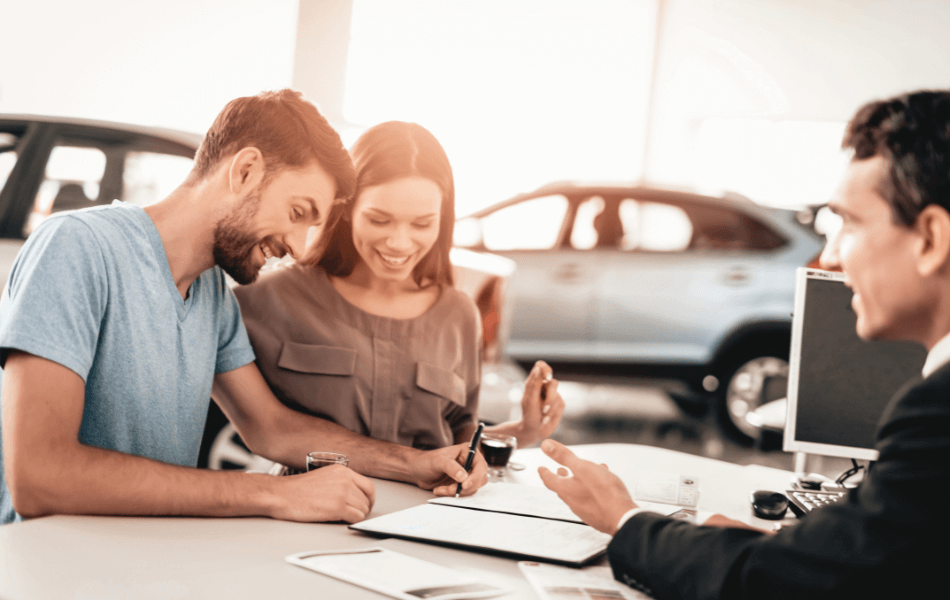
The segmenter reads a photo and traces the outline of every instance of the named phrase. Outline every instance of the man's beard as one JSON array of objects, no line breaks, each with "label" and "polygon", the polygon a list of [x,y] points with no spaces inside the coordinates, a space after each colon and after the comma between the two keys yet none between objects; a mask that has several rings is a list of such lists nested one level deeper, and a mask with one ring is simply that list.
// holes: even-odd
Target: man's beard
[{"label": "man's beard", "polygon": [[213,256],[216,264],[220,267],[240,285],[252,284],[258,276],[259,266],[255,266],[252,255],[261,241],[247,232],[260,207],[261,194],[259,188],[249,194],[238,207],[216,224],[214,234]]}]

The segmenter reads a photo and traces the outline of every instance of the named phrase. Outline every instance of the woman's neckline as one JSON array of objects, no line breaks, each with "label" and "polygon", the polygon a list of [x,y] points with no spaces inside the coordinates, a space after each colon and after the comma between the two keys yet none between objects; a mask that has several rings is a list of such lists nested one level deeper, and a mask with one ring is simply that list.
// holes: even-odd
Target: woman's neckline
[{"label": "woman's neckline", "polygon": [[[348,306],[360,313],[377,318],[400,322],[409,322],[423,317],[431,313],[440,303],[445,295],[445,289],[441,286],[434,284],[437,290],[437,294],[434,300],[419,313],[408,316],[393,316],[386,314],[381,314],[366,309],[353,302],[342,293],[334,284],[334,276],[331,276],[322,269],[318,269],[321,276],[325,278],[327,284],[338,298]],[[345,281],[344,277],[335,277],[336,279]]]}]

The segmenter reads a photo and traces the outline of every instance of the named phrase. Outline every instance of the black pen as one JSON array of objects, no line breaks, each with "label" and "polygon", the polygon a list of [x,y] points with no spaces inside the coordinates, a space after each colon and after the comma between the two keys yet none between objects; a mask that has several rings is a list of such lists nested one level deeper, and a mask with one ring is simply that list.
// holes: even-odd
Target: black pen
[{"label": "black pen", "polygon": [[[465,466],[466,473],[468,473],[471,466],[478,447],[478,445],[485,423],[479,422],[478,426],[473,436]],[[462,490],[462,483],[460,482],[457,486],[455,497],[458,498]]]}]

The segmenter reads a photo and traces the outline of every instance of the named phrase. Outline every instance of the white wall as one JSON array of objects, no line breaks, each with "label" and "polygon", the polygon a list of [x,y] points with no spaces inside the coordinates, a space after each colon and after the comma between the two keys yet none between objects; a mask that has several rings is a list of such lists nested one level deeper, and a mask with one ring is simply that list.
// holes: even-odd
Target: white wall
[{"label": "white wall", "polygon": [[870,100],[924,87],[950,87],[950,1],[933,0],[662,0],[662,31],[646,177],[655,182],[732,189],[771,204],[799,205],[824,201],[832,191],[845,158],[838,151],[844,124],[860,105]]},{"label": "white wall", "polygon": [[297,0],[0,0],[0,112],[20,112],[77,116],[164,126],[203,133],[223,106],[232,98],[291,85],[297,10]]}]

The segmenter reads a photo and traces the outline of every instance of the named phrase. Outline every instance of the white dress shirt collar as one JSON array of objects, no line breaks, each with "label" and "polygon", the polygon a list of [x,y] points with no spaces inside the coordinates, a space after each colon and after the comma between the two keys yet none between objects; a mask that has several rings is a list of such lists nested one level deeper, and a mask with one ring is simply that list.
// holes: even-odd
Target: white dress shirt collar
[{"label": "white dress shirt collar", "polygon": [[925,378],[929,376],[938,369],[950,361],[950,333],[949,333],[935,344],[928,353],[927,358],[923,367],[922,373]]}]

